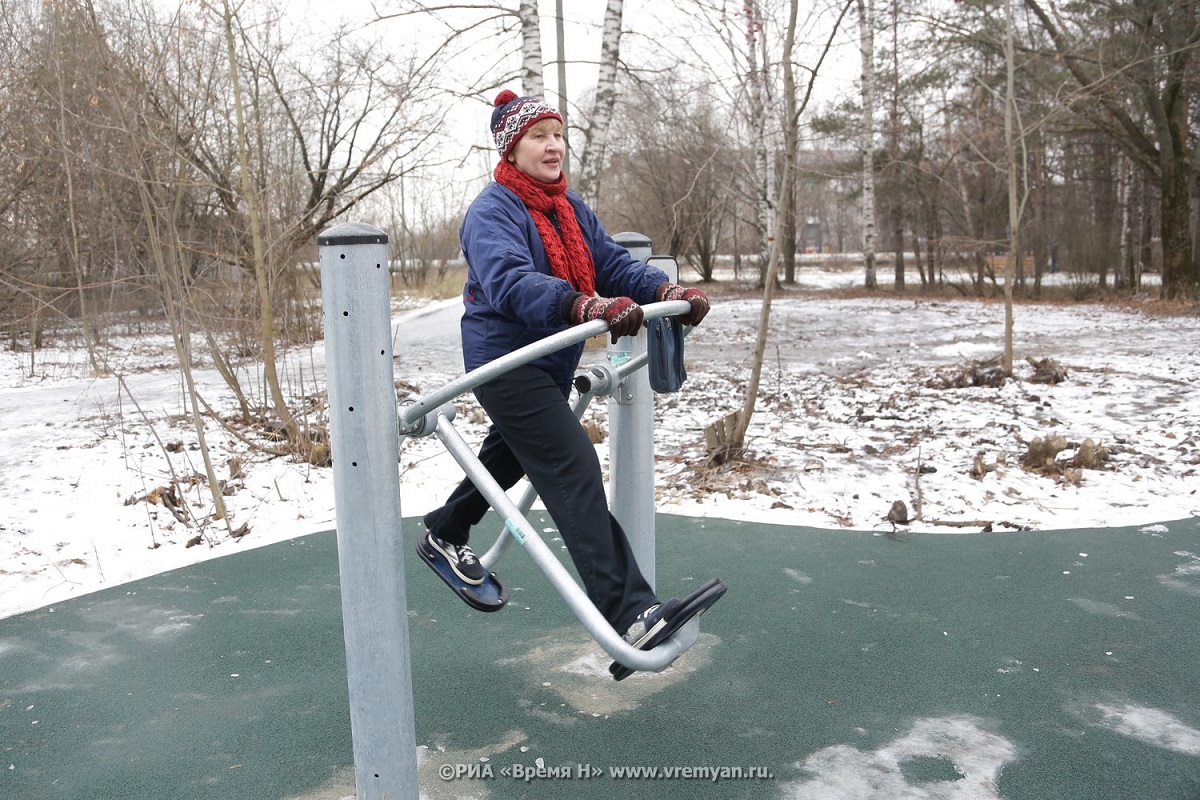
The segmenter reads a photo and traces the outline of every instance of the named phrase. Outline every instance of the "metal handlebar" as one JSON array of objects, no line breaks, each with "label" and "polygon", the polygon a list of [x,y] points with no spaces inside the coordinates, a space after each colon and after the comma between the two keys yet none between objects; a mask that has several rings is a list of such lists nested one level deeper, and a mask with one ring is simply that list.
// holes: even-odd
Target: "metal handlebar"
[{"label": "metal handlebar", "polygon": [[[419,421],[442,405],[506,372],[594,336],[608,332],[610,326],[601,319],[573,326],[532,343],[466,373],[427,395],[409,400],[399,409],[401,434],[410,435],[423,428]],[[688,301],[676,300],[653,303],[642,306],[645,319],[681,315],[691,311]],[[426,425],[423,430],[431,431],[434,426]]]}]

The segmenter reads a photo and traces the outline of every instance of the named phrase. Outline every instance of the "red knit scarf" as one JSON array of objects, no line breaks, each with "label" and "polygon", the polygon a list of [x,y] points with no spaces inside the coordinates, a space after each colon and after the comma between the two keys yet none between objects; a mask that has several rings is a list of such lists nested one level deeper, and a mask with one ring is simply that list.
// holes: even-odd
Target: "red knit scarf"
[{"label": "red knit scarf", "polygon": [[[522,172],[507,160],[501,160],[495,169],[494,176],[497,182],[514,192],[529,210],[541,238],[554,276],[568,281],[574,289],[591,297],[595,292],[595,268],[591,253],[584,239],[573,208],[566,196],[568,185],[564,172],[554,184],[541,182]],[[551,212],[556,216],[559,226],[557,230],[550,217]]]}]

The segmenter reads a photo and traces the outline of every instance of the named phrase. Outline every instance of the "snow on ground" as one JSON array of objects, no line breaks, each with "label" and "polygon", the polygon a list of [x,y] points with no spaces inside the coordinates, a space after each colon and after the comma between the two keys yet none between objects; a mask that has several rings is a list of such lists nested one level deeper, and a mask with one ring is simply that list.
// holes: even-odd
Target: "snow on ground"
[{"label": "snow on ground", "polygon": [[[771,337],[745,463],[709,465],[704,452],[704,426],[741,406],[761,303],[756,297],[718,298],[708,319],[687,339],[689,380],[680,394],[659,397],[656,408],[657,486],[660,512],[782,524],[892,532],[885,515],[900,500],[915,521],[899,530],[960,533],[1019,528],[1045,529],[1139,525],[1200,515],[1200,368],[1196,356],[1200,317],[1153,316],[1128,309],[1098,306],[1018,305],[1016,312],[1016,380],[997,388],[938,388],[968,364],[1000,354],[1004,307],[995,303],[891,296],[856,298],[786,292],[775,301]],[[253,449],[209,418],[204,427],[218,476],[225,481],[230,524],[211,520],[212,502],[191,477],[205,470],[167,336],[129,336],[104,354],[112,374],[93,375],[79,349],[0,353],[0,618],[208,558],[334,527],[331,471]],[[403,306],[393,315],[397,379],[426,393],[458,375],[457,300]],[[443,498],[462,476],[452,459],[433,438],[405,441],[400,458],[401,504],[405,518],[423,514]],[[1087,437],[1108,451],[1108,460],[1099,467],[1042,476],[1021,467],[1030,440],[1056,434],[1069,442],[1057,460],[1067,461]],[[282,369],[287,387],[316,399],[306,405],[315,423],[323,420],[324,351],[319,345],[289,353]],[[200,393],[224,415],[235,407],[219,376],[201,363],[196,373]],[[1058,385],[1032,383],[1027,358],[1052,358],[1069,372]],[[469,397],[455,423],[471,443],[481,439],[486,427]],[[835,286],[858,277],[812,270],[801,285]],[[160,501],[175,488],[186,525]],[[595,403],[587,415],[604,428],[604,403]],[[585,352],[584,365],[604,359],[598,346]],[[243,385],[261,386],[247,366]],[[228,533],[244,524],[250,533],[238,539]]]}]

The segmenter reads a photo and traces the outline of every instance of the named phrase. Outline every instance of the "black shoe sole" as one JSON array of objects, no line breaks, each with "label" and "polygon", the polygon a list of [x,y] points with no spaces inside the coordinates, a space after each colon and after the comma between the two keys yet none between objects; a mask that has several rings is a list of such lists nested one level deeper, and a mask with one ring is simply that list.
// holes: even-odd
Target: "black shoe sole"
[{"label": "black shoe sole", "polygon": [[462,580],[441,551],[428,542],[429,533],[424,533],[418,538],[415,547],[419,556],[462,600],[474,609],[485,612],[494,612],[504,607],[508,598],[508,588],[495,573],[490,572],[480,585],[472,585]]},{"label": "black shoe sole", "polygon": [[[650,650],[668,639],[676,633],[690,620],[703,614],[727,592],[727,586],[718,578],[712,578],[680,601],[674,612],[656,625],[653,634],[642,639],[643,643],[637,648],[641,650]],[[620,681],[637,671],[615,660],[608,669],[616,681]]]}]

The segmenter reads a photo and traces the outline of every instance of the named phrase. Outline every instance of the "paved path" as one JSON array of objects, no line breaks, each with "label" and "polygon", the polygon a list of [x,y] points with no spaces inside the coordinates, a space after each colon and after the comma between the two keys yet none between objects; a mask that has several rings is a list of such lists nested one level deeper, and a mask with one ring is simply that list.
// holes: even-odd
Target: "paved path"
[{"label": "paved path", "polygon": [[[665,674],[610,681],[606,662],[520,551],[513,550],[499,566],[513,588],[510,607],[495,615],[477,614],[455,599],[414,556],[407,573],[422,794],[429,798],[926,798],[1200,798],[1200,519],[1129,529],[951,535],[885,536],[660,516],[658,577],[663,593],[681,593],[714,573],[725,577],[731,591],[704,619],[700,643]],[[0,798],[333,800],[354,794],[334,535],[326,533],[223,558],[0,621]],[[620,776],[616,770],[655,767],[659,778]],[[403,533],[411,542],[419,528],[409,521]]]}]

